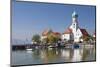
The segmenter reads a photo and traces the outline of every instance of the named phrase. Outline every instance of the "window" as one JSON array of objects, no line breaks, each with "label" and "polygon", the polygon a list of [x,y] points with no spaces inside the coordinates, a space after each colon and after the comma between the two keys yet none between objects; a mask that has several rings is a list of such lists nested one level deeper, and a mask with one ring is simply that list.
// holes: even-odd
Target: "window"
[{"label": "window", "polygon": [[73,28],[75,28],[75,24],[73,24]]}]

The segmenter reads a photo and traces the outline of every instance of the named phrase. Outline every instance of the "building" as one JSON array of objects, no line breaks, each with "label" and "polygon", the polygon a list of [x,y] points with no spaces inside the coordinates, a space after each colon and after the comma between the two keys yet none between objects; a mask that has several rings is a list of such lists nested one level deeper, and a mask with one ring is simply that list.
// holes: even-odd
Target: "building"
[{"label": "building", "polygon": [[66,41],[70,40],[74,40],[73,36],[74,38],[72,30],[73,29],[67,28],[63,34],[62,35],[62,40],[68,40]]},{"label": "building", "polygon": [[84,36],[88,36],[89,35],[87,31],[85,30],[87,29],[83,29],[79,27],[78,20],[78,14],[74,11],[72,14],[72,23],[65,31],[62,35],[62,40],[68,40],[66,41],[73,40],[75,42],[79,42],[84,40],[80,37]]},{"label": "building", "polygon": [[54,32],[50,29],[47,29],[43,31],[41,36],[41,40],[45,39],[45,37],[46,39],[48,35],[51,34],[52,34],[60,38],[61,38],[61,34],[58,32]]},{"label": "building", "polygon": [[50,33],[52,33],[52,30],[50,29],[46,29],[42,32],[41,39],[42,40],[48,37],[46,36]]}]

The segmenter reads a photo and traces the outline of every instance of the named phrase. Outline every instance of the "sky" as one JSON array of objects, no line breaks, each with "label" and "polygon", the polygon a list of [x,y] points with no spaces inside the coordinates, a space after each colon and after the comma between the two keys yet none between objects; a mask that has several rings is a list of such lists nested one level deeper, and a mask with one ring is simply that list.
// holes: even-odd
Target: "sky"
[{"label": "sky", "polygon": [[95,16],[95,7],[93,6],[87,6],[77,5],[61,4],[55,4],[45,3],[29,2],[17,2],[13,1],[12,4],[12,39],[26,40],[25,39],[31,40],[31,39],[34,34],[40,34],[40,36],[42,32],[46,29],[52,29],[53,31],[63,33],[67,27],[68,28],[71,25],[72,21],[72,15],[73,11],[77,11],[76,12],[78,15],[78,21],[79,25],[81,28],[85,28],[89,33],[94,33],[95,31],[95,22],[96,24],[95,19],[96,19]]}]

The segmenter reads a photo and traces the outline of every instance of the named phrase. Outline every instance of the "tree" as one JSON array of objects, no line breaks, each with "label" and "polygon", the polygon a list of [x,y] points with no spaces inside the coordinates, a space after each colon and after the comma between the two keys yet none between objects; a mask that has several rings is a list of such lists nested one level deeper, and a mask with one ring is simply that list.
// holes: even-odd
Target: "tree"
[{"label": "tree", "polygon": [[46,37],[48,38],[48,42],[51,43],[56,43],[59,39],[59,37],[58,36],[53,34],[50,34]]},{"label": "tree", "polygon": [[41,41],[44,43],[48,43],[48,38],[45,38]]},{"label": "tree", "polygon": [[34,36],[33,34],[32,41],[38,43],[40,42],[40,35],[36,34]]},{"label": "tree", "polygon": [[81,38],[79,39],[83,39],[83,41],[88,41],[93,40],[93,37],[90,35],[86,36],[79,37]]},{"label": "tree", "polygon": [[42,41],[43,43],[50,44],[57,43],[57,41],[61,38],[59,36],[52,33],[49,33],[46,38],[45,37]]}]

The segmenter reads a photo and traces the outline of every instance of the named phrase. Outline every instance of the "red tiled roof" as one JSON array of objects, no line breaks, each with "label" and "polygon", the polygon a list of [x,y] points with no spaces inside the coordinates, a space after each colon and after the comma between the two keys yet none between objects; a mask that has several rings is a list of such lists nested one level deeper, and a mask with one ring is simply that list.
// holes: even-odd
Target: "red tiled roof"
[{"label": "red tiled roof", "polygon": [[55,35],[62,35],[58,32],[53,32],[50,30],[45,30],[42,32],[42,36],[47,36],[49,32],[53,33]]},{"label": "red tiled roof", "polygon": [[46,29],[46,31],[45,29],[42,33],[42,36],[46,36],[49,32],[50,31]]},{"label": "red tiled roof", "polygon": [[68,30],[64,30],[66,31],[62,34],[71,34],[72,33],[72,29],[68,28],[66,29]]},{"label": "red tiled roof", "polygon": [[62,35],[58,32],[53,32],[53,34],[58,35]]},{"label": "red tiled roof", "polygon": [[89,35],[87,31],[85,30],[87,29],[80,29],[83,35],[87,35],[85,36]]}]

